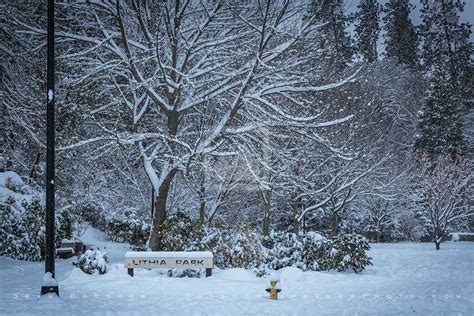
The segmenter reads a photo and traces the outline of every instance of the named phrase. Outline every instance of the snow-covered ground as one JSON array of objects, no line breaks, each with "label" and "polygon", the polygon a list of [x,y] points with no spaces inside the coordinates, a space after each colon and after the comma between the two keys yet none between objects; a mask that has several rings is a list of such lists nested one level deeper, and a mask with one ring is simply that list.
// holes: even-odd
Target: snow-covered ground
[{"label": "snow-covered ground", "polygon": [[257,278],[247,271],[239,269],[216,271],[211,278],[169,278],[157,270],[145,271],[137,270],[133,278],[128,275],[122,263],[124,254],[129,248],[125,245],[106,241],[101,233],[89,228],[84,238],[107,250],[110,260],[110,271],[104,275],[87,275],[72,266],[73,259],[57,260],[57,278],[59,282],[61,298],[38,297],[43,274],[43,263],[24,262],[0,257],[0,315],[235,315],[405,315],[474,315],[474,243],[464,242],[443,242],[441,251],[435,251],[432,243],[373,244],[370,252],[374,265],[362,274],[330,272],[300,272],[288,267],[281,273],[282,287],[281,300],[270,301],[265,290],[269,278]]}]

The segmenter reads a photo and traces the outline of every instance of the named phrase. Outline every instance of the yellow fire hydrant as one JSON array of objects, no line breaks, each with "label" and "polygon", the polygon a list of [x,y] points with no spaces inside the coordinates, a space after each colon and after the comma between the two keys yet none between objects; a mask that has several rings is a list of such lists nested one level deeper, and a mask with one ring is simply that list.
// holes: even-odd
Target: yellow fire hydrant
[{"label": "yellow fire hydrant", "polygon": [[281,290],[280,284],[280,280],[278,275],[274,273],[270,277],[270,287],[265,290],[268,292],[269,292],[269,298],[273,300],[278,300],[278,294]]}]

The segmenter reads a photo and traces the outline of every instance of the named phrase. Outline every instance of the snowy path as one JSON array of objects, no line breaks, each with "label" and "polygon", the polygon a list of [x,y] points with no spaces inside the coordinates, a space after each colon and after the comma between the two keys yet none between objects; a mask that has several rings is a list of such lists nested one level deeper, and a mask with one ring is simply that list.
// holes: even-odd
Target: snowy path
[{"label": "snowy path", "polygon": [[120,262],[127,247],[122,244],[111,243],[100,239],[95,244],[107,247],[111,258],[111,271],[105,275],[89,276],[72,267],[71,260],[57,260],[57,270],[62,300],[44,298],[37,300],[44,264],[23,262],[0,257],[0,315],[7,315],[187,315],[367,315],[404,315],[474,315],[474,243],[443,243],[441,251],[436,252],[430,243],[416,244],[410,243],[373,245],[370,255],[374,258],[374,265],[362,274],[329,272],[305,272],[300,279],[293,277],[283,284],[282,299],[278,301],[269,301],[264,290],[268,279],[253,277],[243,270],[217,271],[213,277],[198,279],[165,277],[157,271],[137,271],[134,278],[129,277]]}]

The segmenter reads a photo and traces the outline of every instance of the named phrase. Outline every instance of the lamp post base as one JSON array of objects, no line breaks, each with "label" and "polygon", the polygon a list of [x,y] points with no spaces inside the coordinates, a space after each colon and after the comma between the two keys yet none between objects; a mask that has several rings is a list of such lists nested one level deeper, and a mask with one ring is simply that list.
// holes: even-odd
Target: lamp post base
[{"label": "lamp post base", "polygon": [[49,294],[50,293],[55,293],[58,297],[59,295],[59,290],[58,286],[42,286],[41,289],[41,295]]}]

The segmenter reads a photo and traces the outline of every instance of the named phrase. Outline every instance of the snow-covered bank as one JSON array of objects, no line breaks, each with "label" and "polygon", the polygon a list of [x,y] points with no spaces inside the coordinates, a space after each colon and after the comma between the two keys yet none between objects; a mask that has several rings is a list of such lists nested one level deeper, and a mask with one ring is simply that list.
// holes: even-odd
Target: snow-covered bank
[{"label": "snow-covered bank", "polygon": [[128,246],[95,239],[98,246],[106,247],[111,259],[110,270],[106,275],[87,275],[72,266],[73,259],[57,260],[57,273],[62,299],[37,298],[43,274],[43,264],[26,262],[0,257],[0,277],[2,284],[0,291],[0,315],[205,315],[326,315],[380,314],[443,315],[447,314],[470,315],[474,314],[474,277],[471,269],[474,258],[474,243],[462,242],[443,242],[441,251],[434,251],[432,243],[374,244],[370,254],[374,259],[374,265],[362,273],[314,272],[305,272],[300,275],[290,270],[284,274],[280,301],[269,301],[265,289],[268,279],[253,277],[245,271],[237,270],[215,271],[215,276],[208,278],[168,278],[158,271],[137,271],[134,278],[129,277],[122,263],[123,254],[127,251]]}]

